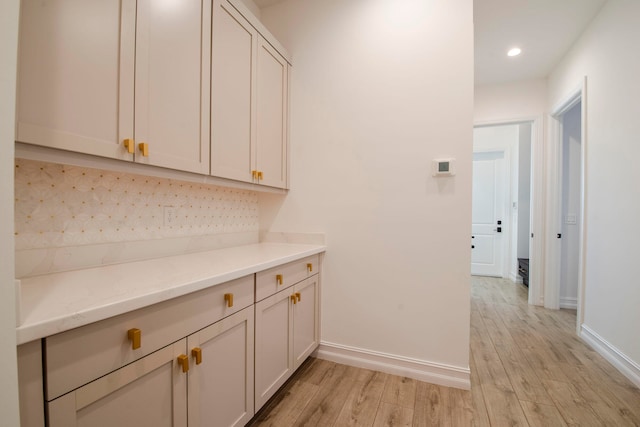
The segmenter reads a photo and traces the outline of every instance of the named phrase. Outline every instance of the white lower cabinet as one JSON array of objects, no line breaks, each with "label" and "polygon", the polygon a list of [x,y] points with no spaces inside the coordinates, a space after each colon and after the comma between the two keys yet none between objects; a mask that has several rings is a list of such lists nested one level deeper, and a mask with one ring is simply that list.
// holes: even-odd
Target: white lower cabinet
[{"label": "white lower cabinet", "polygon": [[244,426],[253,416],[253,334],[254,318],[253,307],[248,307],[243,310],[176,342],[58,398],[48,403],[50,427],[88,427],[139,426],[159,427],[202,426],[221,427]]},{"label": "white lower cabinet", "polygon": [[255,400],[256,410],[263,406],[291,375],[293,368],[291,360],[291,347],[293,335],[293,325],[290,299],[291,295],[291,289],[286,289],[256,304],[255,308],[256,316],[256,328],[255,351],[256,355],[255,374]]},{"label": "white lower cabinet", "polygon": [[243,427],[319,345],[319,255],[314,255],[151,306],[123,314],[22,345],[18,349],[22,427],[44,427],[46,411],[48,420],[47,427]]},{"label": "white lower cabinet", "polygon": [[188,337],[188,347],[193,365],[189,370],[188,383],[188,418],[190,427],[203,427],[207,426],[222,427],[243,426],[254,416],[254,402],[253,398],[254,380],[254,312],[251,306]]},{"label": "white lower cabinet", "polygon": [[178,362],[178,357],[184,355],[187,339],[183,339],[58,398],[48,403],[49,427],[106,427],[121,426],[178,427],[187,426],[187,378]]},{"label": "white lower cabinet", "polygon": [[300,365],[315,349],[319,343],[319,320],[318,275],[314,275],[257,303],[255,307],[256,315],[255,362],[255,406],[257,412],[283,384]]},{"label": "white lower cabinet", "polygon": [[294,294],[296,297],[296,302],[293,306],[293,364],[295,371],[319,345],[319,287],[318,276],[316,275],[301,282],[294,286]]}]

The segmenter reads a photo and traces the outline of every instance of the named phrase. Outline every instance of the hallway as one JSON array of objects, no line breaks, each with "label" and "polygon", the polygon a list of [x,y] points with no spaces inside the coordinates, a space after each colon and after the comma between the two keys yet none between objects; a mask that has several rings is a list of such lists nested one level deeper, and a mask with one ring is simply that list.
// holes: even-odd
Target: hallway
[{"label": "hallway", "polygon": [[554,311],[527,305],[527,288],[502,279],[473,277],[471,309],[471,392],[437,386],[414,380],[310,358],[254,419],[250,425],[279,427],[309,425],[326,426],[512,426],[640,426],[640,391],[614,368],[581,341],[575,334],[575,312],[567,310]]}]

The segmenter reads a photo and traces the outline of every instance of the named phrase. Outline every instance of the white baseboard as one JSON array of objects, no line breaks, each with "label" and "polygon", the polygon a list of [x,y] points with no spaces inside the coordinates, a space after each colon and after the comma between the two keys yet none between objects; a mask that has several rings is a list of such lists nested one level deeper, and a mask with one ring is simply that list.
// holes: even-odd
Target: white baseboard
[{"label": "white baseboard", "polygon": [[439,385],[470,390],[470,368],[463,368],[383,353],[359,348],[351,347],[322,341],[314,356],[321,359],[356,367],[365,368],[410,378]]},{"label": "white baseboard", "polygon": [[640,366],[614,346],[608,342],[587,326],[583,324],[581,327],[580,337],[592,347],[597,352],[615,367],[633,383],[640,388]]},{"label": "white baseboard", "polygon": [[565,297],[560,296],[560,308],[569,309],[577,309],[577,298]]}]

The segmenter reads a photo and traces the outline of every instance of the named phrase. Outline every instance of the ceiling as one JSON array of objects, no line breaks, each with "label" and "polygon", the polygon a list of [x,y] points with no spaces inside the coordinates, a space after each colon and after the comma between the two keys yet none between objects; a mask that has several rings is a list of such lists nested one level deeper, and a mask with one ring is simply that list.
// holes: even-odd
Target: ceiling
[{"label": "ceiling", "polygon": [[[546,77],[585,29],[607,0],[474,0],[475,50],[475,84],[489,84]],[[516,45],[522,49],[522,54],[512,59],[506,56],[507,50]],[[261,8],[282,2],[285,0],[252,0]]]},{"label": "ceiling", "polygon": [[[607,0],[474,0],[475,50],[475,84],[489,84],[546,77],[574,43],[602,7]],[[515,46],[522,48],[522,54],[516,57],[510,58],[506,55],[508,49]]]}]

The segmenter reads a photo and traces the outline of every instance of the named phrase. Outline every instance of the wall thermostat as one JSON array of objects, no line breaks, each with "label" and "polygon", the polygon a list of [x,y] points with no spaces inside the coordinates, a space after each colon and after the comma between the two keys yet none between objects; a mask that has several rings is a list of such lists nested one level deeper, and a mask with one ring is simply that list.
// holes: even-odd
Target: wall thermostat
[{"label": "wall thermostat", "polygon": [[451,176],[455,175],[455,159],[450,158],[448,159],[437,159],[433,160],[433,176],[439,177],[444,176]]}]

